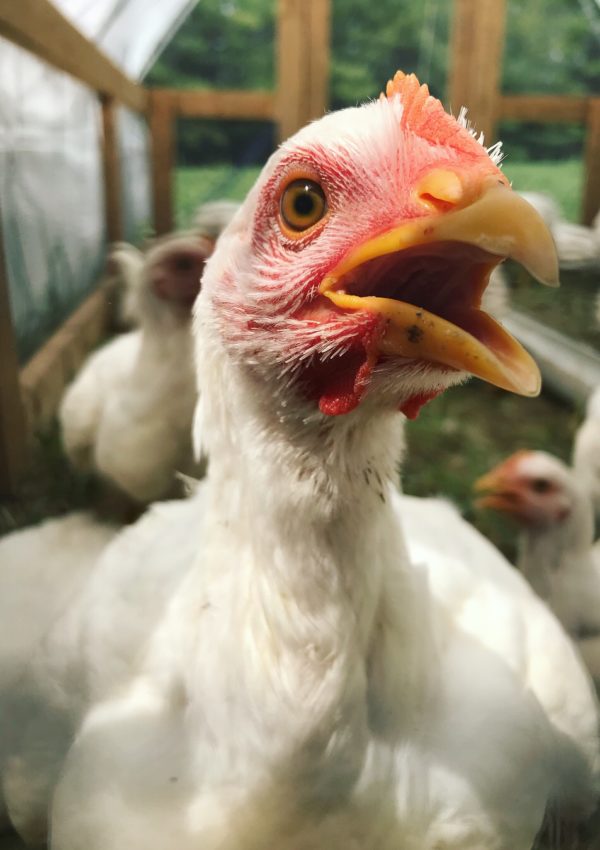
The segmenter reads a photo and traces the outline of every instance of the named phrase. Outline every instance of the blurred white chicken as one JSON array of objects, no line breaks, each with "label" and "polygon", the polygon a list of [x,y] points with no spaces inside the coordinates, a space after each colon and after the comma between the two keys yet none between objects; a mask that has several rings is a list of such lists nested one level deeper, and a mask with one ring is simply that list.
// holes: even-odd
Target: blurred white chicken
[{"label": "blurred white chicken", "polygon": [[573,464],[578,479],[591,498],[593,503],[596,516],[600,518],[600,386],[591,393],[587,401],[585,418],[575,435],[573,450]]},{"label": "blurred white chicken", "polygon": [[[2,633],[0,644],[0,774],[7,779],[8,760],[27,724],[23,698],[29,679],[27,671],[32,660],[68,608],[74,604],[100,554],[116,533],[116,528],[99,522],[86,513],[77,513],[64,517],[48,520],[40,525],[18,531],[0,539],[0,626]],[[32,824],[27,837],[43,840],[46,830],[45,817],[38,828]],[[0,834],[8,822],[3,803],[4,793],[0,793]],[[52,714],[50,700],[44,702],[45,730],[49,733],[48,717]],[[28,789],[21,789],[20,798],[27,798]]]},{"label": "blurred white chicken", "polygon": [[210,454],[209,476],[190,500],[153,510],[109,545],[85,591],[46,644],[32,672],[42,702],[63,710],[78,731],[64,762],[39,767],[39,731],[12,756],[9,788],[28,787],[23,777],[37,777],[37,799],[8,794],[8,811],[18,810],[21,832],[51,809],[51,850],[196,850],[320,850],[530,850],[547,811],[583,816],[593,803],[598,762],[597,713],[589,682],[558,622],[492,546],[442,504],[403,498],[396,492],[397,456],[403,425],[398,409],[413,417],[425,402],[470,373],[530,395],[539,387],[539,375],[527,354],[478,305],[491,268],[507,250],[541,279],[552,281],[556,272],[551,240],[537,214],[513,193],[486,149],[413,78],[398,74],[379,101],[323,117],[289,140],[274,154],[207,265],[196,313],[198,379],[202,390],[194,437]]},{"label": "blurred white chicken", "polygon": [[[124,329],[137,325],[139,321],[139,302],[138,291],[143,284],[144,272],[144,253],[151,249],[153,242],[149,241],[142,250],[128,243],[115,243],[111,245],[107,265],[107,274],[112,280],[116,291],[117,303],[115,312],[117,326]],[[220,233],[227,225],[239,207],[239,202],[225,200],[215,200],[199,205],[194,214],[191,227],[188,232],[190,236],[197,236],[215,243]]]},{"label": "blurred white chicken", "polygon": [[112,284],[115,292],[116,304],[114,311],[114,318],[117,328],[123,330],[128,329],[138,324],[138,288],[142,281],[144,264],[144,255],[142,251],[131,244],[122,242],[111,244],[106,267],[106,273]]},{"label": "blurred white chicken", "polygon": [[584,268],[600,266],[600,240],[597,232],[594,228],[566,221],[558,204],[551,196],[540,192],[522,192],[521,195],[536,208],[548,226],[553,236],[556,246],[560,267],[567,269]]},{"label": "blurred white chicken", "polygon": [[197,395],[193,365],[190,327],[191,307],[199,290],[204,264],[214,246],[192,234],[178,233],[159,240],[146,253],[139,286],[134,291],[139,329],[117,337],[90,356],[65,394],[59,411],[64,447],[72,463],[82,469],[93,469],[141,504],[169,495],[176,487],[175,471],[192,473],[196,470],[191,443],[191,423]]},{"label": "blurred white chicken", "polygon": [[239,202],[227,200],[215,200],[201,205],[196,209],[192,221],[192,230],[205,238],[211,239],[215,242],[220,234],[233,218],[240,206]]},{"label": "blurred white chicken", "polygon": [[479,500],[479,505],[508,515],[518,522],[522,529],[519,541],[519,557],[517,566],[541,598],[547,602],[570,634],[577,638],[585,634],[600,634],[600,543],[594,544],[594,516],[588,492],[579,475],[556,457],[544,452],[523,450],[512,455],[476,482],[476,489],[484,494]]},{"label": "blurred white chicken", "polygon": [[90,357],[65,394],[59,413],[65,450],[75,466],[97,472],[142,505],[178,492],[180,487],[175,477],[176,472],[196,474],[200,468],[194,459],[191,442],[191,424],[197,393],[192,357],[190,327],[191,307],[198,292],[205,262],[212,251],[218,234],[238,206],[228,202],[216,202],[200,208],[196,217],[201,220],[190,232],[179,232],[155,241],[143,256],[130,247],[121,246],[113,255],[125,280],[124,313],[139,324],[139,329],[115,338]]}]

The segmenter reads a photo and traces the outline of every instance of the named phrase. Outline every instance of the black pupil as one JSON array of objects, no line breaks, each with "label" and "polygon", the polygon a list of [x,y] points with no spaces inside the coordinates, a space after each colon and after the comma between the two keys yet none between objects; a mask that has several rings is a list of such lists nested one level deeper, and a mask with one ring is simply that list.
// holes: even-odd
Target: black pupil
[{"label": "black pupil", "polygon": [[540,493],[545,493],[549,491],[551,486],[549,481],[543,478],[539,478],[532,481],[532,487],[535,492]]},{"label": "black pupil", "polygon": [[195,260],[191,256],[187,255],[182,255],[175,258],[173,264],[176,271],[185,272],[189,271],[193,271],[195,267]]},{"label": "black pupil", "polygon": [[315,200],[309,186],[305,186],[296,196],[294,200],[294,210],[299,216],[306,217],[311,215],[315,209]]}]

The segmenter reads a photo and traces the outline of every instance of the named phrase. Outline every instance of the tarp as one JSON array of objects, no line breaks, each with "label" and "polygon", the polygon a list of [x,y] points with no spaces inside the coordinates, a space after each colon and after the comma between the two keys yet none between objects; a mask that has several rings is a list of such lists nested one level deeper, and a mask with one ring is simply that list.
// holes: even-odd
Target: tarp
[{"label": "tarp", "polygon": [[[0,38],[0,219],[6,259],[12,312],[21,360],[28,358],[84,297],[89,292],[102,267],[106,243],[101,152],[101,114],[96,94],[66,75],[40,61],[26,51]],[[196,3],[192,0],[54,0],[59,9],[133,79],[141,79]],[[118,134],[121,153],[125,239],[137,242],[150,223],[150,197],[147,129],[143,119],[120,108]]]}]

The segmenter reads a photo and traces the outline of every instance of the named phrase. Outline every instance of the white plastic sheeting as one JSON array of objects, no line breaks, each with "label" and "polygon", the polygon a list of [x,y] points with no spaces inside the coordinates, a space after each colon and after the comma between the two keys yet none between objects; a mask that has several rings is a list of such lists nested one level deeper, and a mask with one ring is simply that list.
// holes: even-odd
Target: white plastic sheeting
[{"label": "white plastic sheeting", "polygon": [[[89,291],[102,266],[105,244],[104,207],[101,150],[101,117],[97,95],[65,74],[50,67],[23,50],[0,38],[0,213],[10,291],[11,307],[21,359],[29,357]],[[188,0],[54,0],[61,11],[131,77],[139,80],[149,69],[160,51],[197,1]],[[150,196],[147,129],[142,118],[123,109],[119,111],[119,143],[123,173],[123,208],[126,239],[136,241],[148,227],[150,216]]]}]

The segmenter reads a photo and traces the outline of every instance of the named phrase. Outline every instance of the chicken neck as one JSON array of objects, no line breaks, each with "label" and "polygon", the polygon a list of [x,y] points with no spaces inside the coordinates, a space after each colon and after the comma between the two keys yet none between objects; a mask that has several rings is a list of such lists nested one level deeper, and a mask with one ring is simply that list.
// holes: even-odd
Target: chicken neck
[{"label": "chicken neck", "polygon": [[[253,737],[260,742],[261,761],[270,750],[276,762],[293,749],[293,772],[285,757],[287,779],[299,771],[313,792],[323,799],[334,787],[339,794],[360,776],[371,736],[394,740],[412,723],[425,691],[428,647],[426,597],[409,567],[401,530],[389,496],[396,482],[402,438],[402,419],[396,412],[370,416],[361,410],[343,417],[307,416],[276,401],[263,382],[244,367],[230,363],[217,343],[200,350],[201,411],[196,425],[209,456],[208,505],[203,531],[203,584],[208,587],[204,604],[220,611],[220,637],[210,630],[212,664],[204,666],[205,688],[231,690],[225,721],[220,700],[219,723],[246,724],[246,746]],[[232,638],[235,642],[235,673],[231,671]],[[248,703],[252,706],[252,733],[248,732]]]}]

